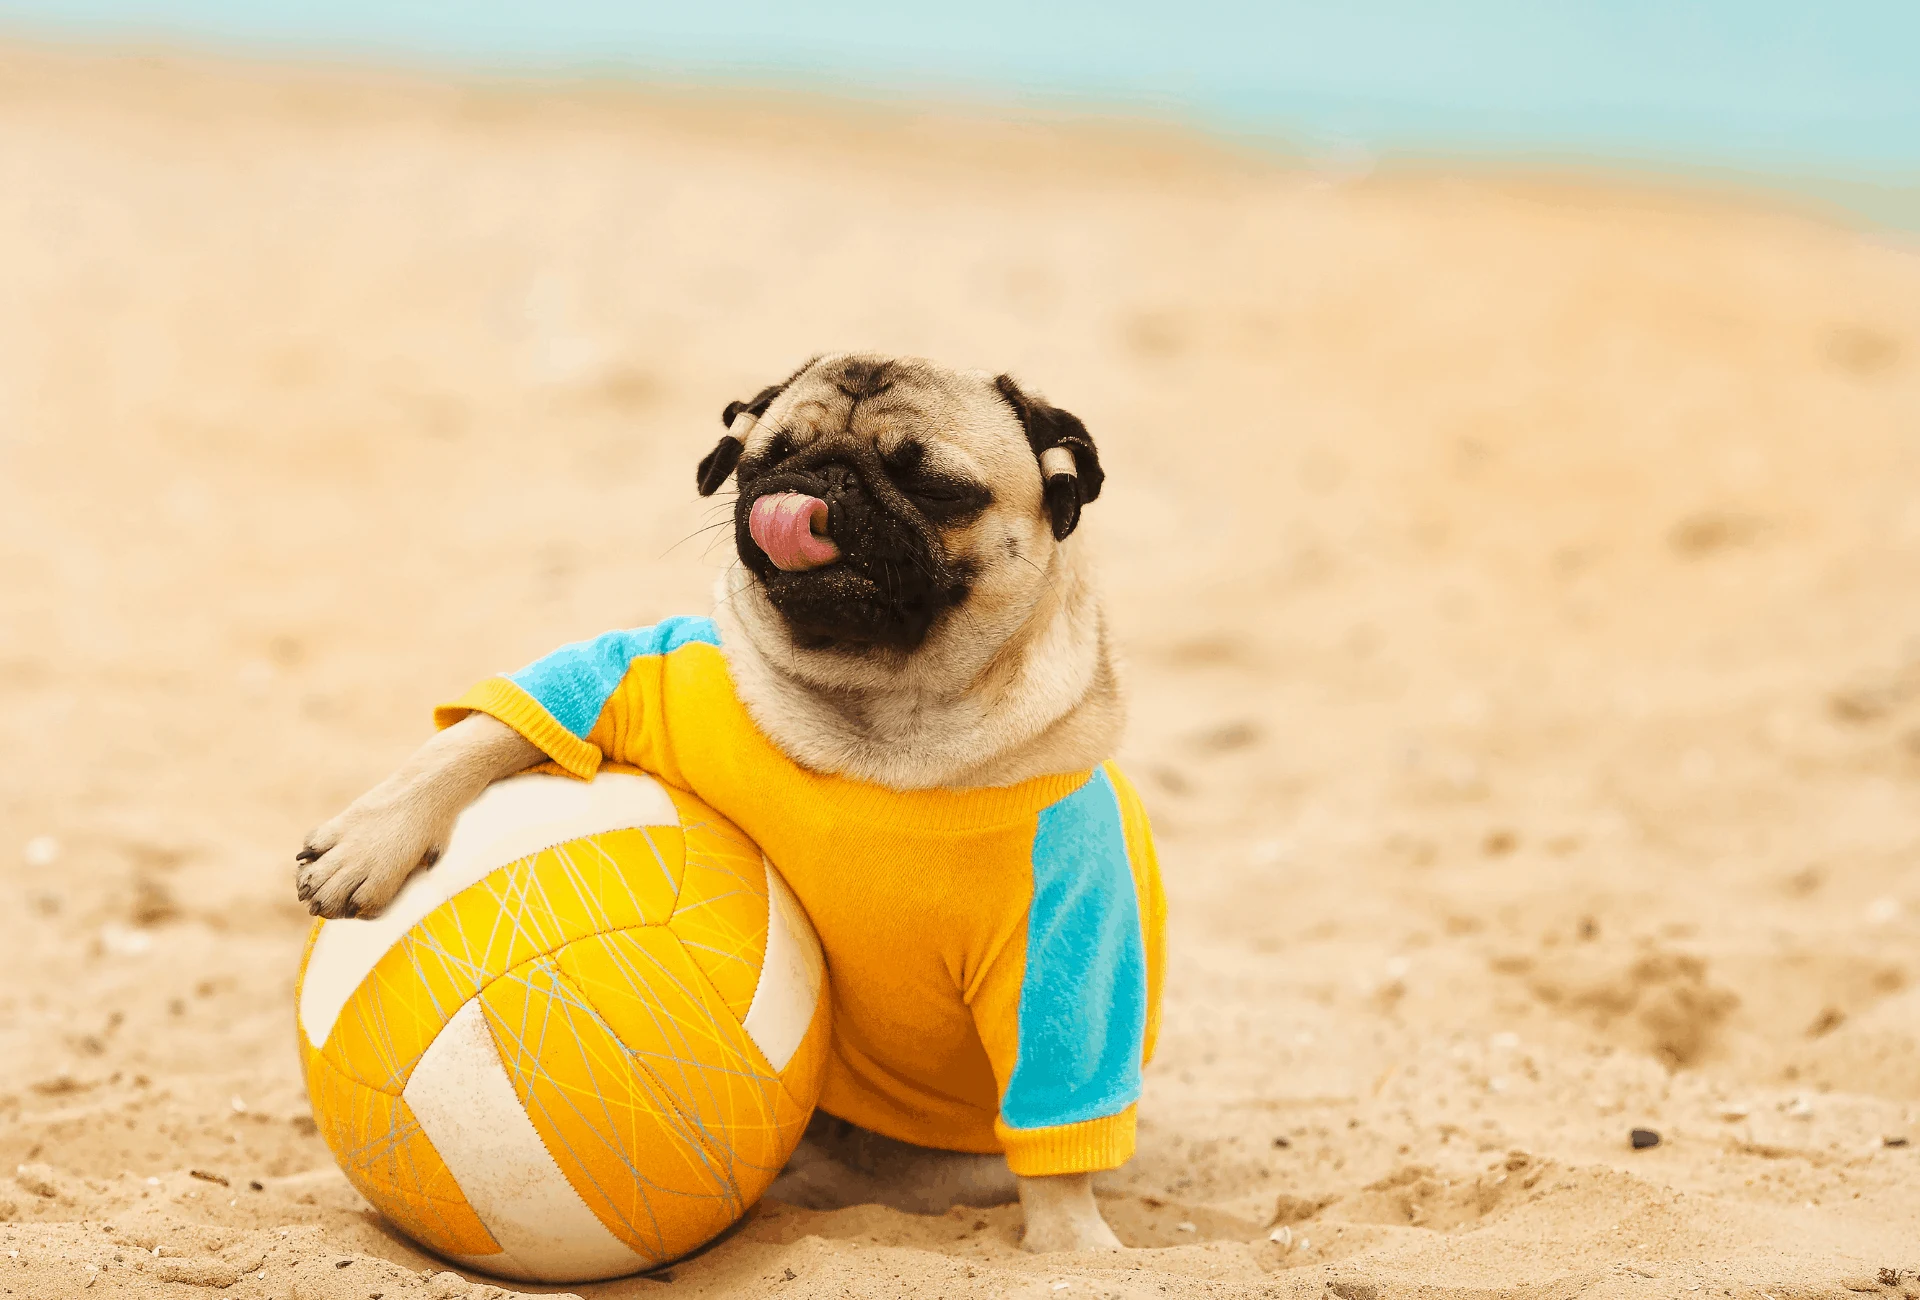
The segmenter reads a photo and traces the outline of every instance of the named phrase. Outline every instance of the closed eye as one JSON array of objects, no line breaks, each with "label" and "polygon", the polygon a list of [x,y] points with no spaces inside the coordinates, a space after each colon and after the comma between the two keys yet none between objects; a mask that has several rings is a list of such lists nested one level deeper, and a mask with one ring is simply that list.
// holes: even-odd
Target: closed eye
[{"label": "closed eye", "polygon": [[962,479],[915,474],[899,485],[902,493],[930,520],[937,523],[951,523],[976,514],[991,502],[992,496],[987,488]]},{"label": "closed eye", "polygon": [[925,515],[936,522],[945,522],[982,510],[991,500],[991,493],[984,487],[952,473],[945,472],[928,464],[921,443],[908,438],[882,457],[887,471],[897,489]]},{"label": "closed eye", "polygon": [[901,490],[907,495],[917,500],[937,502],[953,502],[961,500],[966,494],[962,489],[951,483],[937,480],[903,484]]}]

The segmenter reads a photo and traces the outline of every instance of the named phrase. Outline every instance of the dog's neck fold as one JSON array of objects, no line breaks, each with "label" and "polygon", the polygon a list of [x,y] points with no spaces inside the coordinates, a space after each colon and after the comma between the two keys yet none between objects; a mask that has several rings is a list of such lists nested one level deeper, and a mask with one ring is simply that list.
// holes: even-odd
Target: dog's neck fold
[{"label": "dog's neck fold", "polygon": [[899,789],[992,787],[1091,767],[1113,756],[1124,722],[1124,707],[1101,606],[1071,545],[1054,551],[1047,595],[1010,628],[970,627],[968,635],[944,636],[896,668],[795,649],[780,617],[753,589],[753,579],[736,562],[720,577],[716,614],[735,687],[753,720],[776,746],[804,768]]}]

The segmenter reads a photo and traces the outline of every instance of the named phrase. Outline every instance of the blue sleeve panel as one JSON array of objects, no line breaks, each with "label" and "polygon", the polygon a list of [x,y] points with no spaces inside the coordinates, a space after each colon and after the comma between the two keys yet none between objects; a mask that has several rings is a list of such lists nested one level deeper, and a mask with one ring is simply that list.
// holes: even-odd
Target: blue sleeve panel
[{"label": "blue sleeve panel", "polygon": [[534,698],[570,733],[583,740],[592,730],[606,704],[637,658],[668,653],[688,643],[721,644],[717,627],[710,618],[680,616],[649,627],[608,632],[593,638],[566,645],[507,677]]},{"label": "blue sleeve panel", "polygon": [[1025,1129],[1059,1126],[1118,1114],[1139,1099],[1146,1016],[1147,985],[1144,936],[1117,797],[1105,770],[1096,768],[1086,785],[1041,812],[1033,849],[1033,890],[1018,1018],[1018,1053],[1000,1110],[1008,1126]]}]

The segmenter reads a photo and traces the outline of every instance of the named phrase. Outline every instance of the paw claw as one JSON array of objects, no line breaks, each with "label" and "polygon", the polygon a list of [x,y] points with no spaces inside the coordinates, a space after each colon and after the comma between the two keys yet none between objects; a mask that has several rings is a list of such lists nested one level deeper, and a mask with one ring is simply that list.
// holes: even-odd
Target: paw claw
[{"label": "paw claw", "polygon": [[295,854],[295,862],[302,864],[309,864],[319,859],[326,851],[310,847],[304,847]]}]

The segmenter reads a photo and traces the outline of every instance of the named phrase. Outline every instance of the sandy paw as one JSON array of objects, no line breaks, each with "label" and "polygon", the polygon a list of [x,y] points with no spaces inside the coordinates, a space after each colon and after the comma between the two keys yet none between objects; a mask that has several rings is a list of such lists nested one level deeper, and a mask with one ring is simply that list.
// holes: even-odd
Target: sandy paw
[{"label": "sandy paw", "polygon": [[311,833],[296,856],[296,893],[311,914],[330,919],[372,916],[385,908],[415,868],[433,865],[444,849],[439,837],[419,827],[416,819],[390,808],[359,812],[353,808]]}]

